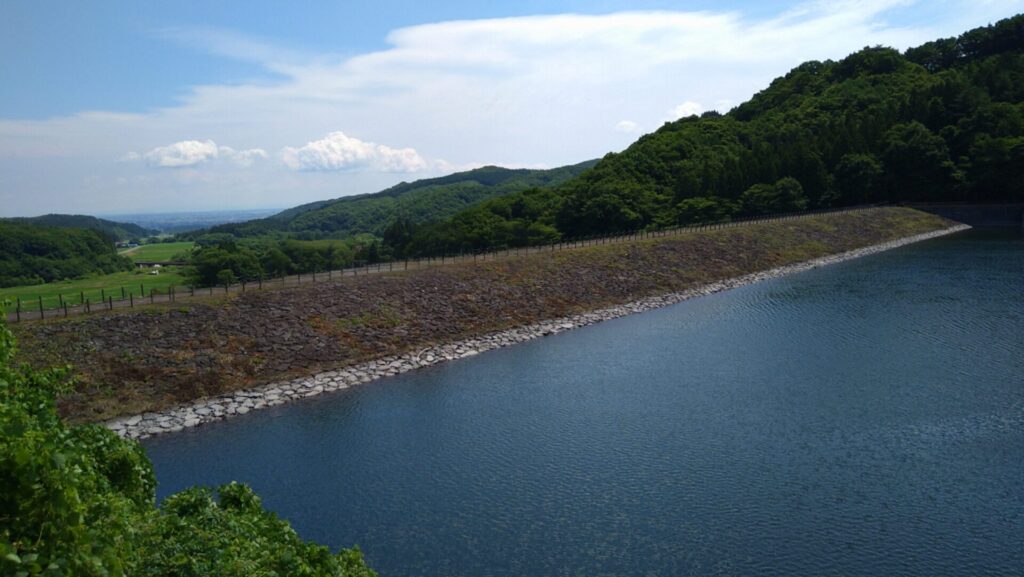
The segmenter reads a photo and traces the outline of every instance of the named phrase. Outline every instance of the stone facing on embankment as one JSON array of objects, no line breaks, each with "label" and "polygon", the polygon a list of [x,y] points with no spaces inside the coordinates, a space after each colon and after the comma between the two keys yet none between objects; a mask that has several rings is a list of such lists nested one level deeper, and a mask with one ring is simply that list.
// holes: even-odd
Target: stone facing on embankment
[{"label": "stone facing on embankment", "polygon": [[106,426],[124,437],[142,439],[158,434],[172,432],[329,392],[343,389],[443,362],[472,356],[490,350],[628,315],[674,304],[685,300],[864,256],[968,229],[968,225],[959,225],[941,230],[930,232],[720,281],[678,292],[643,299],[586,313],[550,320],[424,349],[415,353],[387,357],[337,370],[329,371],[306,377],[198,400],[168,410],[114,419],[106,422]]}]

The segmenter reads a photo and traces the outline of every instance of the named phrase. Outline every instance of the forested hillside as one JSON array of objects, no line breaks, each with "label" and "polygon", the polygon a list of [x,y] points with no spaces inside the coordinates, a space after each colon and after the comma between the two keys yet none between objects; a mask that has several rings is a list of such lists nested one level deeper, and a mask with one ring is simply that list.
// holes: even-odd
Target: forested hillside
[{"label": "forested hillside", "polygon": [[0,287],[27,285],[86,276],[95,273],[108,273],[123,270],[130,270],[133,266],[130,260],[116,254],[113,239],[96,230],[35,225],[11,220],[0,220]]},{"label": "forested hillside", "polygon": [[595,164],[597,160],[548,170],[512,169],[490,166],[440,177],[399,184],[380,192],[315,202],[290,209],[268,218],[213,227],[210,233],[228,233],[236,237],[251,237],[277,233],[305,240],[325,238],[340,238],[359,233],[370,233],[379,236],[390,223],[398,218],[405,218],[417,224],[446,218],[478,202],[535,187],[557,185],[577,175]]},{"label": "forested hillside", "polygon": [[48,214],[43,216],[24,218],[15,218],[10,220],[23,223],[64,228],[76,228],[96,230],[115,240],[137,239],[151,235],[153,232],[135,224],[116,222],[85,215]]},{"label": "forested hillside", "polygon": [[566,237],[721,220],[738,216],[867,203],[911,201],[1024,201],[1024,15],[954,37],[935,41],[902,53],[883,47],[866,48],[839,61],[805,62],[726,115],[710,112],[668,123],[618,154],[608,154],[592,169],[558,186],[533,189],[493,199],[431,226],[403,226],[385,239],[394,254],[424,254],[538,243]]}]

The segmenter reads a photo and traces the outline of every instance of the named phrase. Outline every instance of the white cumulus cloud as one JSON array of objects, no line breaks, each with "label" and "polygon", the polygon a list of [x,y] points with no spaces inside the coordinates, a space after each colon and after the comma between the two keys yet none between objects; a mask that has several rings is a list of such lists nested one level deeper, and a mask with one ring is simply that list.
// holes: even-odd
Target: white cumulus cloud
[{"label": "white cumulus cloud", "polygon": [[415,172],[428,169],[429,163],[413,148],[396,149],[385,145],[363,141],[347,135],[340,131],[330,133],[322,139],[310,142],[301,147],[284,147],[281,152],[281,158],[285,165],[294,170],[321,170],[334,171],[357,170],[370,170],[384,172]]},{"label": "white cumulus cloud", "polygon": [[142,156],[150,166],[166,168],[172,168],[192,166],[206,162],[217,157],[218,153],[218,146],[211,140],[202,141],[194,140],[187,140],[174,143],[170,145],[154,148]]},{"label": "white cumulus cloud", "polygon": [[135,152],[129,152],[120,159],[126,161],[144,160],[150,167],[165,168],[177,168],[194,166],[216,160],[228,161],[243,167],[250,167],[258,160],[267,158],[267,153],[263,150],[258,148],[243,150],[238,150],[225,146],[219,146],[212,140],[208,139],[204,141],[194,140],[181,141],[165,146],[157,147],[141,155]]}]

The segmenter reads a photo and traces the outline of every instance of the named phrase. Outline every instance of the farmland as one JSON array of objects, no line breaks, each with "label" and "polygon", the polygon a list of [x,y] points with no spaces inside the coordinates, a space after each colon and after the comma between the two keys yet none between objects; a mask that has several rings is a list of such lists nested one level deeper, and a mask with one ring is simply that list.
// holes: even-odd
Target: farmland
[{"label": "farmland", "polygon": [[178,257],[185,257],[194,247],[194,242],[174,242],[172,243],[158,243],[142,245],[141,246],[120,251],[119,254],[129,257],[133,262],[158,262],[176,260],[186,260]]}]

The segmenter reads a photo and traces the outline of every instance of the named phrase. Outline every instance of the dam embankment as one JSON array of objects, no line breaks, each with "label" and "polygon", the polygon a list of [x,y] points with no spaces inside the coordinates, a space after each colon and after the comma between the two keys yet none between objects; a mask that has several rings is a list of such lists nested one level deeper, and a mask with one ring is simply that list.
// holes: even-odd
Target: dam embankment
[{"label": "dam embankment", "polygon": [[329,392],[345,389],[379,379],[509,346],[588,325],[675,304],[693,298],[708,295],[762,281],[865,256],[968,229],[966,224],[903,238],[876,245],[715,282],[678,292],[643,299],[625,304],[488,334],[466,340],[429,347],[419,351],[379,359],[354,366],[209,398],[205,398],[166,410],[114,419],[105,424],[123,436],[140,439],[163,433],[172,432]]},{"label": "dam embankment", "polygon": [[[377,372],[353,377],[361,382],[401,371],[397,360],[439,347],[435,362],[488,348],[457,346],[490,335],[528,328],[523,339],[553,332],[551,319],[581,318],[561,325],[603,321],[594,311],[611,310],[612,318],[758,279],[757,273],[785,274],[789,265],[817,266],[843,253],[955,230],[949,220],[907,208],[889,207],[848,212],[563,251],[507,260],[460,264],[442,268],[353,278],[284,290],[235,295],[218,301],[25,324],[13,327],[22,345],[20,359],[38,365],[73,364],[79,377],[75,391],[59,400],[63,415],[77,421],[96,421],[137,414],[140,421],[188,406],[199,408],[216,404],[201,400],[231,395],[243,397],[262,387],[266,403],[291,399],[297,395],[273,394],[273,387],[333,373],[347,383],[344,371],[363,365]],[[186,418],[163,429],[185,426]]]}]

